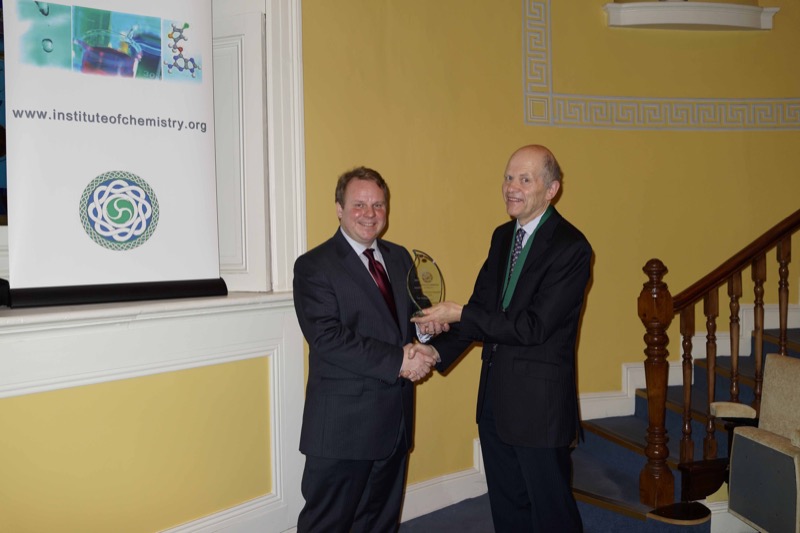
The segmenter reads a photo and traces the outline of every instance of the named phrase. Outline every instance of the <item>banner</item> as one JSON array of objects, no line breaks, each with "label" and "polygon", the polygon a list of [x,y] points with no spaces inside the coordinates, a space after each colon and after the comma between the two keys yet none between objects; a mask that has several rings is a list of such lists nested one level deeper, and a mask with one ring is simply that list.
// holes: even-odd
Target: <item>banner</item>
[{"label": "banner", "polygon": [[[170,282],[191,282],[190,295],[203,295],[203,280],[209,280],[209,294],[225,294],[224,283],[219,277],[214,146],[211,0],[82,0],[80,4],[59,4],[29,0],[5,0],[3,7],[5,59],[9,256],[9,277],[12,307],[15,294],[40,295],[50,292],[82,302],[91,301],[91,292],[103,292],[102,301],[114,300],[114,285],[123,284],[121,299],[130,299],[133,286],[142,285],[150,298],[166,287],[165,297],[183,296],[169,293]],[[55,302],[45,300],[24,305],[49,305]]]}]

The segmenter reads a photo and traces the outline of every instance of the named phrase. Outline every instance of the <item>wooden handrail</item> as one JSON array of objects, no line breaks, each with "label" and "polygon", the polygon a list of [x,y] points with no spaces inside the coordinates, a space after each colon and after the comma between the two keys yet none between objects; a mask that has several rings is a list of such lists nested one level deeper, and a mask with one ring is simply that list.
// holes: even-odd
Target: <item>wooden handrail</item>
[{"label": "wooden handrail", "polygon": [[[693,461],[693,442],[691,425],[692,341],[694,334],[694,307],[702,302],[706,322],[707,410],[705,414],[705,435],[703,441],[703,462],[718,464],[715,422],[710,410],[715,394],[715,369],[717,353],[717,318],[720,312],[719,289],[726,284],[730,313],[731,343],[731,400],[738,401],[739,311],[742,292],[742,272],[749,267],[753,281],[754,308],[754,407],[758,410],[761,394],[764,322],[764,283],[766,279],[766,253],[776,247],[779,267],[779,308],[780,328],[779,351],[786,355],[786,331],[788,308],[788,279],[792,235],[800,230],[800,209],[774,226],[708,274],[673,297],[664,281],[668,269],[659,259],[652,259],[642,268],[649,281],[644,283],[637,302],[639,317],[645,328],[645,374],[648,402],[648,423],[645,453],[648,461],[640,473],[640,501],[655,508],[673,503],[674,478],[667,465],[669,439],[665,425],[665,415],[669,368],[667,347],[669,343],[667,331],[675,316],[680,314],[683,355],[683,425],[680,446],[682,471],[702,470],[689,468]],[[709,485],[710,476],[702,473]]]},{"label": "wooden handrail", "polygon": [[775,246],[780,240],[800,229],[800,210],[797,210],[733,256],[711,272],[673,297],[673,308],[676,313],[697,302],[708,292],[723,283],[735,273],[749,266],[753,259],[765,253]]}]

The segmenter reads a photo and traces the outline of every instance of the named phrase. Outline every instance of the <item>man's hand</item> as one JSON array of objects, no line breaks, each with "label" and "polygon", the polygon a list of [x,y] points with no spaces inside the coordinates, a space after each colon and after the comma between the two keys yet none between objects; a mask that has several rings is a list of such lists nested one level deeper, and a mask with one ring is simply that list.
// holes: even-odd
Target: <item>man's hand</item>
[{"label": "man's hand", "polygon": [[[428,335],[432,336],[436,336],[442,333],[450,330],[450,325],[447,323],[441,323],[433,321],[432,322],[422,323],[417,323],[416,326],[419,333]],[[427,342],[423,339],[420,339],[424,342]]]},{"label": "man's hand", "polygon": [[428,375],[436,362],[435,351],[433,347],[426,345],[410,343],[404,346],[403,360],[400,371],[400,376],[414,382],[424,378]]},{"label": "man's hand", "polygon": [[435,347],[431,345],[417,343],[412,346],[408,355],[409,359],[413,359],[417,353],[420,353],[427,357],[433,358],[434,363],[440,363],[441,359],[438,352]]},{"label": "man's hand", "polygon": [[[422,316],[415,316],[410,320],[416,324],[425,325],[433,324],[434,331],[437,326],[442,329],[439,332],[448,330],[443,328],[446,324],[449,330],[449,323],[460,322],[463,309],[463,306],[454,302],[446,301],[422,310]],[[429,331],[424,330],[425,333],[429,333]]]}]

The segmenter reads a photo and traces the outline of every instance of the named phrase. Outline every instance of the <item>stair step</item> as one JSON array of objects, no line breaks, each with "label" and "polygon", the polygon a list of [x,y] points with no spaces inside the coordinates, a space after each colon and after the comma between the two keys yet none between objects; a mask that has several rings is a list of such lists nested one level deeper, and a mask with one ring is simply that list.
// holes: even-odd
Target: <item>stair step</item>
[{"label": "stair step", "polygon": [[[683,392],[681,386],[668,387],[666,404],[665,423],[669,440],[668,444],[671,454],[679,457],[680,443],[683,437]],[[703,442],[707,434],[706,426],[708,419],[706,412],[707,399],[704,394],[699,399],[697,394],[693,394],[692,401],[693,408],[690,412],[691,417],[690,436],[694,444],[693,451],[694,461],[703,457]],[[728,434],[723,421],[714,418],[715,438],[717,442],[717,456],[727,456],[727,446]],[[635,415],[647,423],[647,394],[644,389],[636,390],[636,406]]]},{"label": "stair step", "polygon": [[633,476],[611,466],[605,461],[594,456],[578,446],[572,453],[573,471],[573,493],[578,500],[634,518],[645,520],[648,514],[652,509],[639,502],[638,485],[638,479]]},{"label": "stair step", "polygon": [[[691,405],[690,414],[692,419],[699,423],[704,424],[708,421],[707,406],[707,400],[704,390],[702,395],[698,394],[693,388],[693,393],[691,399]],[[668,386],[666,398],[666,408],[682,417],[684,404],[683,391],[683,387],[680,385]],[[649,399],[646,389],[637,389],[635,393],[638,398],[642,398],[645,402]],[[719,429],[723,429],[720,424]]]},{"label": "stair step", "polygon": [[[646,437],[648,422],[635,416],[620,416],[585,421],[581,422],[584,429],[619,446],[645,457]],[[670,455],[667,460],[668,466],[673,470],[677,469],[679,458],[674,452],[675,446],[671,446]]]},{"label": "stair step", "polygon": [[[752,357],[743,357],[739,361],[738,402],[747,405],[753,405],[755,400],[754,364]],[[731,386],[731,357],[717,357],[715,372],[715,401],[732,401]],[[707,360],[698,360],[695,369],[694,395],[701,396],[706,404],[708,386],[706,378],[708,374]]]},{"label": "stair step", "polygon": [[[752,355],[738,357],[738,368],[740,391],[747,387],[751,389],[755,387],[755,360]],[[800,357],[800,328],[787,329],[787,355],[793,357]],[[780,329],[769,329],[764,331],[764,354],[778,352]],[[715,374],[730,380],[731,376],[732,360],[731,356],[716,356]],[[694,360],[694,368],[708,370],[707,359],[698,358]],[[698,381],[697,373],[695,373],[695,385],[704,385]],[[722,392],[717,388],[718,393]],[[722,398],[718,394],[717,398]]]},{"label": "stair step", "polygon": [[[787,330],[787,355],[795,357],[800,357],[800,328],[791,328]],[[774,345],[777,348],[764,353],[771,353],[777,350],[780,340],[780,329],[764,329],[764,341]]]},{"label": "stair step", "polygon": [[[745,386],[751,388],[755,388],[755,358],[750,356],[740,356],[738,359],[738,367],[739,383],[740,389]],[[732,358],[729,356],[717,356],[715,363],[715,374],[729,380],[731,379],[732,371]],[[707,372],[708,366],[706,359],[697,359],[693,362],[696,368],[700,368]]]},{"label": "stair step", "polygon": [[632,474],[609,464],[605,457],[598,457],[579,446],[572,452],[573,472],[573,494],[577,500],[591,505],[646,522],[656,521],[679,526],[694,526],[708,522],[711,517],[710,509],[697,502],[680,502],[657,509],[653,509],[639,502],[638,475]]},{"label": "stair step", "polygon": [[711,512],[709,508],[698,502],[680,502],[657,509],[648,514],[648,518],[660,521],[669,524],[679,526],[694,526],[708,523],[711,519]]}]

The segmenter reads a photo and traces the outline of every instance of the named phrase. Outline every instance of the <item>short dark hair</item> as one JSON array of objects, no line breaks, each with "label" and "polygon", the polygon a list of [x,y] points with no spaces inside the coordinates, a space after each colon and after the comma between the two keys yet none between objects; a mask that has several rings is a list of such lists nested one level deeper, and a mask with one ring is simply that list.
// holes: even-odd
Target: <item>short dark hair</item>
[{"label": "short dark hair", "polygon": [[383,190],[387,204],[390,196],[388,185],[382,177],[376,170],[362,166],[360,166],[344,173],[338,179],[335,191],[335,202],[344,207],[344,196],[347,185],[354,179],[360,179],[374,182]]}]

